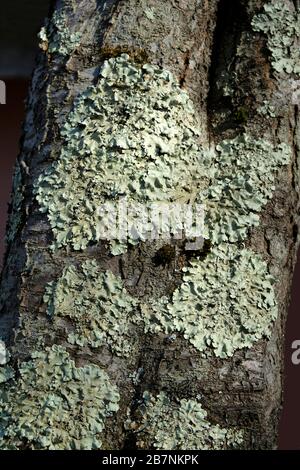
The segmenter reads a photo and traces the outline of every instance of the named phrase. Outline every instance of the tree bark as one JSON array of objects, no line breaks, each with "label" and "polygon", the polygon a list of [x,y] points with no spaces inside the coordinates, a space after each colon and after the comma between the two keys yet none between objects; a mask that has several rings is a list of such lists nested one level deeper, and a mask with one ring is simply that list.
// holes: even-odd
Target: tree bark
[{"label": "tree bark", "polygon": [[[33,76],[19,161],[21,170],[23,199],[19,208],[20,218],[15,235],[8,243],[2,276],[0,329],[2,337],[10,351],[10,363],[16,371],[20,364],[30,360],[33,351],[43,351],[45,347],[59,344],[66,348],[78,367],[93,364],[106,371],[112,383],[117,385],[121,397],[118,412],[107,420],[102,438],[102,449],[136,448],[137,435],[123,423],[132,415],[145,390],[157,395],[162,390],[175,399],[194,399],[199,396],[211,422],[225,428],[244,429],[244,440],[238,447],[246,449],[276,449],[278,424],[282,403],[283,357],[284,327],[289,304],[291,283],[298,244],[299,175],[299,110],[297,104],[288,103],[276,117],[258,113],[257,108],[281,86],[282,76],[273,72],[264,34],[253,32],[251,21],[266,2],[262,0],[170,0],[162,2],[155,0],[109,0],[105,2],[97,0],[66,0],[55,3],[54,11],[65,12],[70,31],[82,31],[80,45],[66,57],[44,50],[39,54]],[[65,267],[96,258],[101,270],[110,270],[122,280],[134,298],[168,295],[181,284],[181,275],[174,268],[182,253],[176,251],[174,263],[166,264],[157,269],[151,261],[157,251],[156,245],[149,242],[141,243],[124,255],[111,256],[105,244],[100,242],[80,251],[65,248],[49,251],[53,234],[46,215],[41,213],[33,192],[34,183],[43,170],[58,158],[63,142],[60,129],[77,96],[96,82],[96,71],[105,60],[125,52],[137,56],[142,52],[149,63],[172,72],[192,100],[202,126],[201,145],[214,146],[225,139],[232,139],[244,132],[258,139],[262,137],[275,145],[285,141],[292,151],[292,162],[278,172],[273,198],[262,210],[259,227],[250,229],[245,246],[257,253],[267,262],[271,273],[277,280],[275,287],[279,313],[270,338],[256,341],[250,349],[244,348],[237,351],[230,358],[204,357],[180,334],[173,342],[166,341],[167,334],[146,334],[137,330],[137,346],[135,355],[125,358],[115,355],[107,348],[92,349],[70,345],[66,338],[66,326],[54,327],[47,315],[43,298],[47,284],[58,279]],[[225,81],[232,89],[230,97],[224,95],[218,84]],[[128,379],[138,370],[143,370],[139,383]],[[32,448],[25,439],[17,448]],[[145,15],[145,9],[150,9],[154,17]]]}]

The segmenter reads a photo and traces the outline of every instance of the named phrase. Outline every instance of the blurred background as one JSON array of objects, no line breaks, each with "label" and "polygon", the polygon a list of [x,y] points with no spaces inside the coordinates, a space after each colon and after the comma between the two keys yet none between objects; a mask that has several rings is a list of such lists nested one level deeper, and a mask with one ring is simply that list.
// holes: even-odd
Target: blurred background
[{"label": "blurred background", "polygon": [[[49,10],[50,0],[10,0],[10,2],[1,2],[0,9],[0,79],[6,83],[6,104],[0,104],[0,270],[2,263],[4,248],[4,238],[7,215],[7,207],[10,196],[14,163],[19,150],[19,144],[24,116],[24,102],[27,92],[37,50],[37,34]],[[291,304],[289,312],[285,341],[285,372],[284,407],[281,420],[279,445],[279,449],[300,449],[300,434],[299,430],[300,418],[300,365],[293,365],[291,359],[292,352],[291,345],[294,340],[300,340],[300,256],[294,276]]]}]

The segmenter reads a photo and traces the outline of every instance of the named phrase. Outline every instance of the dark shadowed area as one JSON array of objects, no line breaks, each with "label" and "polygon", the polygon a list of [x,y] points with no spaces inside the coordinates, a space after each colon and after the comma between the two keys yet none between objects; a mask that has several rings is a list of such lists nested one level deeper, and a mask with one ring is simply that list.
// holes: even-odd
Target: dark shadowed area
[{"label": "dark shadowed area", "polygon": [[292,352],[291,346],[294,340],[300,340],[300,311],[299,307],[300,301],[300,253],[298,253],[298,260],[294,275],[291,301],[286,328],[285,345],[285,376],[284,399],[284,407],[281,420],[279,445],[281,449],[300,449],[300,435],[299,431],[300,413],[299,401],[300,393],[300,365],[294,365],[291,360]]},{"label": "dark shadowed area", "polygon": [[[9,6],[3,4],[8,2],[2,2],[0,8],[0,79],[5,80],[7,89],[7,103],[0,106],[0,242],[0,263],[2,264],[4,249],[4,238],[8,204],[10,192],[14,162],[18,153],[19,141],[21,133],[21,124],[24,117],[24,100],[26,96],[28,87],[28,77],[32,68],[36,45],[36,33],[46,14],[49,6],[50,1],[24,0],[20,1],[14,0],[9,2]],[[300,393],[300,365],[293,365],[291,359],[292,352],[291,345],[293,341],[300,338],[300,317],[299,313],[300,295],[300,255],[294,277],[291,304],[287,324],[285,350],[285,374],[284,407],[280,429],[279,449],[300,449],[300,435],[299,431],[300,411],[298,400]],[[19,77],[13,79],[8,77]]]},{"label": "dark shadowed area", "polygon": [[32,70],[37,47],[37,34],[48,12],[49,8],[50,0],[10,0],[9,2],[3,1],[0,2],[0,77],[26,77],[30,76]]},{"label": "dark shadowed area", "polygon": [[24,102],[26,97],[29,84],[27,80],[16,80],[5,80],[7,97],[6,105],[0,105],[0,169],[1,180],[0,183],[0,227],[1,239],[0,248],[1,266],[4,249],[4,237],[6,222],[6,217],[11,188],[14,163],[19,149],[19,140],[21,136],[21,129],[24,116],[25,104]]}]

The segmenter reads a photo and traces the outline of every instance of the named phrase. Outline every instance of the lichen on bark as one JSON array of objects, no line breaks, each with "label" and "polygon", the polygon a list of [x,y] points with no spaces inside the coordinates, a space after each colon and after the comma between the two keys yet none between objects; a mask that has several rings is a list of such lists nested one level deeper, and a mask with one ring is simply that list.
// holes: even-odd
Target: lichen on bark
[{"label": "lichen on bark", "polygon": [[72,266],[67,267],[59,279],[48,284],[45,291],[44,300],[47,304],[47,311],[53,322],[60,318],[69,318],[74,328],[67,336],[68,343],[83,347],[87,345],[94,348],[107,344],[116,355],[127,356],[134,352],[132,340],[134,336],[132,330],[139,318],[136,313],[137,307],[137,301],[128,294],[122,284],[121,279],[116,277],[110,272],[101,272],[98,263],[94,260],[83,263],[80,270]]},{"label": "lichen on bark", "polygon": [[243,431],[236,429],[228,429],[220,427],[218,424],[212,424],[207,417],[207,413],[198,400],[191,400],[183,399],[177,402],[173,403],[163,391],[155,397],[146,391],[135,412],[136,422],[130,419],[126,422],[126,426],[137,434],[137,444],[140,449],[152,447],[162,450],[217,450],[232,449],[243,443]]},{"label": "lichen on bark", "polygon": [[106,372],[94,365],[88,365],[78,368],[65,349],[60,346],[54,346],[43,352],[32,352],[30,360],[22,363],[18,369],[18,376],[7,375],[5,383],[1,388],[0,403],[0,443],[1,449],[17,449],[25,444],[27,449],[69,450],[84,449],[96,449],[101,448],[101,434],[104,428],[106,419],[118,410],[120,397],[118,390],[110,381]]}]

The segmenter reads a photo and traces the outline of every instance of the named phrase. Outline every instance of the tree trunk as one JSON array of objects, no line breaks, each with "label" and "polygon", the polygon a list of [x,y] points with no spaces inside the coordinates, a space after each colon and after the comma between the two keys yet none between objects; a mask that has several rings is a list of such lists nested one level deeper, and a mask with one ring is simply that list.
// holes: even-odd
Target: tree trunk
[{"label": "tree trunk", "polygon": [[[8,353],[2,357],[0,439],[1,448],[69,448],[129,449],[134,448],[213,448],[272,449],[276,447],[278,423],[282,402],[283,335],[297,250],[299,190],[298,170],[299,144],[299,119],[297,93],[299,71],[283,66],[282,71],[273,56],[269,33],[253,20],[267,2],[260,0],[168,0],[163,2],[155,0],[93,0],[57,1],[50,21],[40,35],[41,49],[33,75],[21,152],[18,162],[7,239],[7,249],[2,277],[0,331]],[[45,208],[58,187],[42,178],[61,160],[62,149],[80,149],[84,132],[74,135],[75,147],[63,127],[83,92],[105,81],[102,66],[108,63],[126,67],[132,64],[134,75],[151,63],[150,74],[153,84],[158,70],[171,72],[178,97],[189,95],[200,130],[194,137],[199,148],[223,154],[223,161],[214,164],[220,187],[236,168],[227,168],[227,174],[220,173],[232,156],[223,149],[225,138],[241,160],[246,153],[250,167],[241,163],[241,177],[255,182],[249,193],[263,194],[258,208],[249,207],[244,229],[236,229],[220,238],[209,228],[210,241],[200,253],[184,251],[182,240],[141,242],[114,256],[106,242],[96,240],[77,246],[67,237],[53,249],[58,231]],[[240,320],[250,310],[266,321],[273,311],[269,278],[273,275],[278,314],[263,331],[240,324],[236,335],[247,340],[234,347],[230,330],[221,349],[217,347],[219,326],[202,347],[191,341],[185,319],[190,303],[179,306],[180,328],[173,325],[175,292],[182,303],[181,284],[197,287],[197,283],[184,278],[182,267],[197,269],[200,263],[199,283],[211,275],[211,290],[201,283],[206,295],[198,317],[212,311],[220,317],[238,312]],[[234,288],[240,305],[231,304],[227,276],[231,269],[241,276]],[[213,258],[220,248],[235,253],[223,275],[221,262]],[[172,306],[168,327],[161,319],[161,297],[167,298]],[[90,318],[98,301],[107,325]],[[267,161],[283,151],[290,155],[288,165],[281,159],[278,165]],[[285,3],[296,23],[298,3],[287,0]],[[51,212],[54,218],[64,211],[65,202]],[[242,218],[239,200],[236,204],[237,219]],[[240,267],[245,256],[248,260],[245,270]],[[252,168],[250,159],[257,159],[257,168]],[[281,37],[296,34],[282,30]],[[236,191],[243,197],[244,185]],[[214,263],[216,279],[208,260]],[[81,158],[87,158],[83,144]],[[219,310],[211,310],[219,300]],[[77,290],[79,306],[74,304]],[[146,328],[142,315],[149,319]],[[120,85],[120,99],[125,96]],[[220,212],[225,207],[219,199]],[[225,192],[235,183],[233,178]],[[82,181],[89,176],[82,172]]]}]

